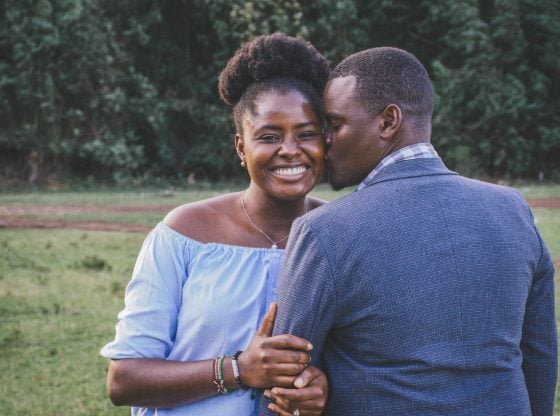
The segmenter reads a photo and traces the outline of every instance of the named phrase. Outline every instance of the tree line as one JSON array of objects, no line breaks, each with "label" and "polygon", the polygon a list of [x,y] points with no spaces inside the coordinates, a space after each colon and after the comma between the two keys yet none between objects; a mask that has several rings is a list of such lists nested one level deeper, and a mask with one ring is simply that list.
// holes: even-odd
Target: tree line
[{"label": "tree line", "polygon": [[233,148],[234,129],[229,109],[217,99],[217,75],[239,45],[257,35],[280,31],[309,39],[334,65],[350,53],[376,46],[396,46],[414,53],[428,68],[436,93],[433,142],[449,167],[465,174],[491,177],[560,179],[560,0],[420,0],[416,1],[362,0],[157,0],[4,0],[0,6],[0,175],[25,178],[31,170],[39,177],[52,173],[112,180],[129,177],[204,178],[213,180],[242,176]]}]

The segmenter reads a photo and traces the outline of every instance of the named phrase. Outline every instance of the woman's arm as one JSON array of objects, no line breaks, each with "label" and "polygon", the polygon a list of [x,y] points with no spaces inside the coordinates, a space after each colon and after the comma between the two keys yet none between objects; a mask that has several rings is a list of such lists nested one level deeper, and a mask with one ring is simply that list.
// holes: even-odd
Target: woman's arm
[{"label": "woman's arm", "polygon": [[328,379],[322,371],[315,367],[308,367],[297,377],[294,383],[295,388],[282,388],[276,387],[271,390],[266,390],[264,394],[272,401],[267,407],[279,416],[288,416],[293,415],[297,408],[297,414],[304,416],[317,416],[321,415],[326,405],[328,399],[329,389]]},{"label": "woman's arm", "polygon": [[109,365],[109,369],[107,381],[107,392],[113,404],[143,407],[173,407],[209,397],[217,394],[217,389],[213,382],[212,360],[207,360],[192,362],[169,361],[160,359],[131,358],[131,359],[112,360]]},{"label": "woman's arm", "polygon": [[[110,361],[107,383],[108,394],[113,404],[146,407],[171,407],[186,404],[219,394],[213,380],[213,359],[189,362],[170,361],[161,359],[132,358]],[[276,311],[276,305],[272,304],[260,328],[247,349],[238,358],[239,370],[241,381],[246,386],[260,388],[268,388],[273,386],[290,387],[298,374],[302,371],[309,360],[309,352],[312,347],[306,340],[290,335],[270,336]],[[238,385],[233,374],[232,357],[226,357],[223,362],[224,385],[230,390],[236,389]]]}]

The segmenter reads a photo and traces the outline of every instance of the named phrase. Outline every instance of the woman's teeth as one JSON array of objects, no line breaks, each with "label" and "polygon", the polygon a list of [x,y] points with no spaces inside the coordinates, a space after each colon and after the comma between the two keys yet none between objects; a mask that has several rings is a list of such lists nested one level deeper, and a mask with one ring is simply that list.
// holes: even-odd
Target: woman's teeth
[{"label": "woman's teeth", "polygon": [[273,170],[273,173],[283,176],[295,176],[301,174],[306,171],[306,167],[304,166],[297,166],[299,167],[282,168],[278,168]]}]

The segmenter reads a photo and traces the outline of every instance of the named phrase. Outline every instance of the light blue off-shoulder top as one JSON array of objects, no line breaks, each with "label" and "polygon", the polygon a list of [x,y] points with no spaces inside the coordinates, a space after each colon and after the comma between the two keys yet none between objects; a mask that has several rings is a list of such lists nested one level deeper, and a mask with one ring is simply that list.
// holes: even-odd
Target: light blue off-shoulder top
[{"label": "light blue off-shoulder top", "polygon": [[[187,237],[160,223],[146,237],[135,265],[132,278],[126,289],[124,310],[119,313],[115,339],[102,348],[101,355],[111,359],[134,358],[158,358],[182,361],[210,359],[222,354],[231,355],[237,351],[245,349],[256,332],[271,302],[276,299],[276,287],[283,250],[279,249],[242,247],[218,243],[201,243]],[[132,415],[210,415],[231,416],[256,415],[258,403],[252,390],[246,391],[239,389],[231,394],[216,396],[187,405],[170,409],[156,409],[132,408]],[[209,368],[209,378],[213,371]]]}]

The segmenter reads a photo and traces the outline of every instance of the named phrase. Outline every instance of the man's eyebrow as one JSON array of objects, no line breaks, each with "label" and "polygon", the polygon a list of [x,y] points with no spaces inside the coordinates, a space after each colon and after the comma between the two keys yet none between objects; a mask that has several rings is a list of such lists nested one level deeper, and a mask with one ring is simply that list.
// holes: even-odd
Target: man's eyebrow
[{"label": "man's eyebrow", "polygon": [[325,115],[324,115],[327,120],[340,119],[342,118],[342,116],[336,113],[328,112],[329,113],[325,113]]}]

